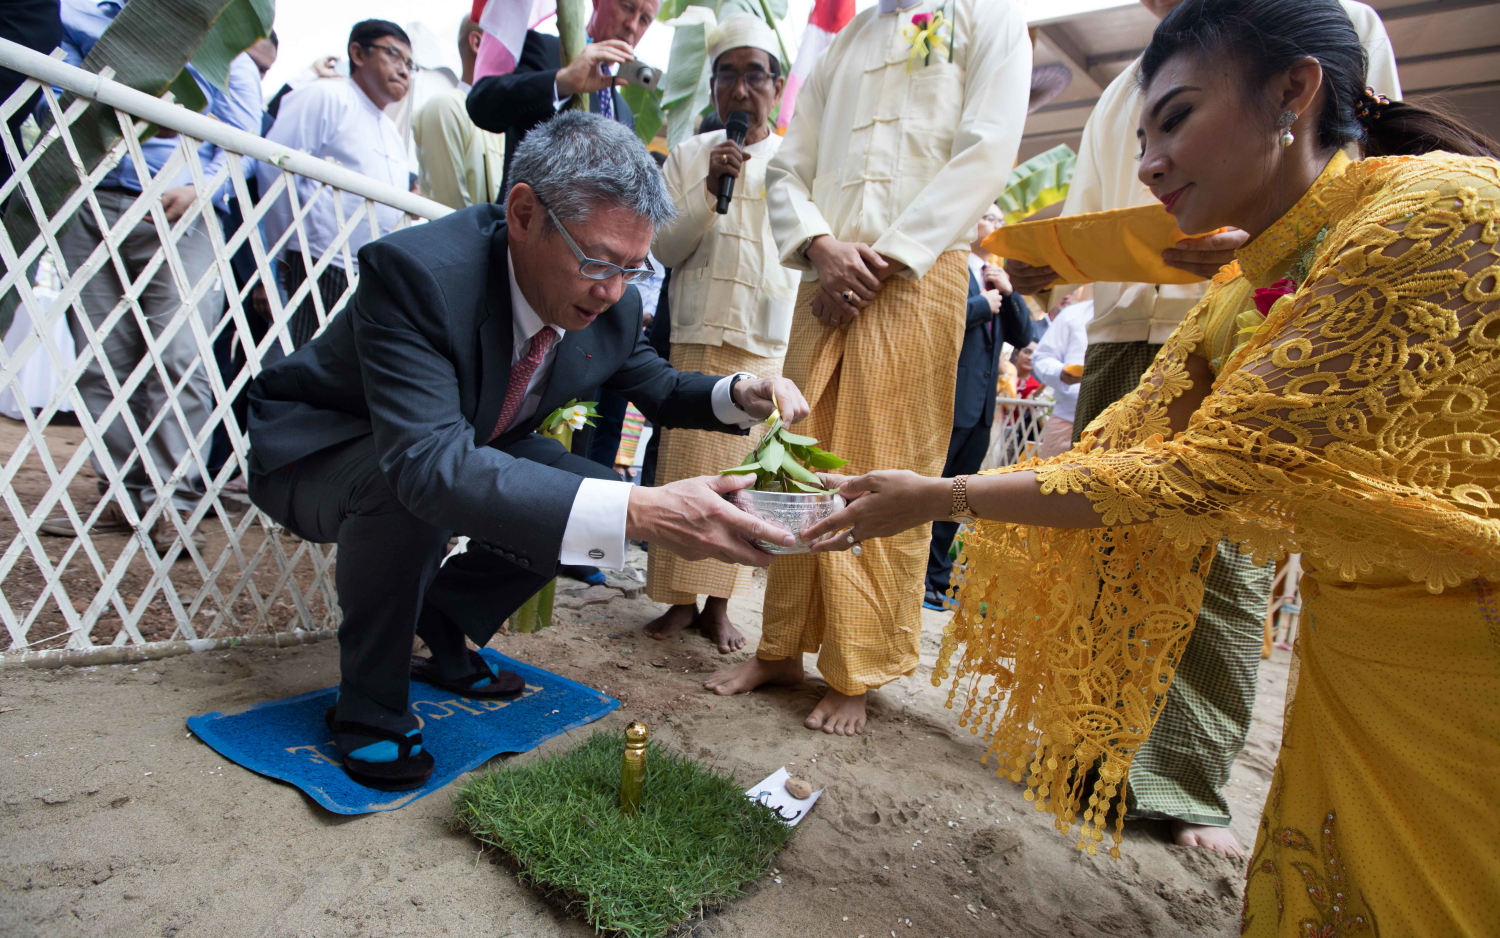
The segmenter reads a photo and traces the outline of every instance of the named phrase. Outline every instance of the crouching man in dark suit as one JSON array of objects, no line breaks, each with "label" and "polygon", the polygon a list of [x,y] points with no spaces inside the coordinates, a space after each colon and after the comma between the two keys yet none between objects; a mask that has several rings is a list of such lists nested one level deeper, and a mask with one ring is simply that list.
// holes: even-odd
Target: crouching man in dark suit
[{"label": "crouching man in dark suit", "polygon": [[[504,619],[553,576],[559,562],[622,566],[626,539],[648,540],[687,557],[765,566],[771,558],[744,538],[792,542],[787,532],[737,510],[721,496],[750,483],[750,476],[693,479],[658,488],[636,488],[534,431],[552,410],[600,385],[628,398],[657,425],[741,433],[776,408],[791,421],[807,415],[807,403],[790,381],[739,375],[723,378],[676,372],[641,339],[640,297],[627,283],[650,272],[644,263],[657,225],[673,216],[672,202],[650,154],[628,129],[596,115],[570,111],[533,131],[515,157],[506,204],[474,206],[431,223],[401,230],[361,248],[357,293],[316,339],[264,371],[250,387],[251,498],[269,516],[308,541],[338,544],[336,582],[342,613],[340,695],[327,717],[350,776],[369,786],[396,791],[421,786],[434,768],[407,703],[411,675],[469,697],[513,696],[524,688],[518,675],[495,671],[465,644],[466,637],[483,647]],[[440,566],[451,535],[469,535],[471,549]],[[430,660],[410,657],[413,630],[433,652]]]}]

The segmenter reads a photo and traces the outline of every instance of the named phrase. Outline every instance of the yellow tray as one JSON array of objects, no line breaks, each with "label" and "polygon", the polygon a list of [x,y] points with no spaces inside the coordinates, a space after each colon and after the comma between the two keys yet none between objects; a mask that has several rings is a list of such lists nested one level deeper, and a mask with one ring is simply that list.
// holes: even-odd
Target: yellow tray
[{"label": "yellow tray", "polygon": [[1105,282],[1188,284],[1207,279],[1163,263],[1160,253],[1188,236],[1179,230],[1173,217],[1159,204],[1131,208],[1024,222],[1001,227],[985,240],[984,246],[998,256],[1036,266],[1049,266],[1058,272],[1060,282],[1074,284]]}]

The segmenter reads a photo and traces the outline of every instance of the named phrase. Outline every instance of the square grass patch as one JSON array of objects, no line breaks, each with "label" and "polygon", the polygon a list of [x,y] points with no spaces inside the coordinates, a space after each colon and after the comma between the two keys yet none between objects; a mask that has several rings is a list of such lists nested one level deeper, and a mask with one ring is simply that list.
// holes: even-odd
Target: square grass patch
[{"label": "square grass patch", "polygon": [[456,797],[459,822],[476,837],[513,859],[522,878],[588,921],[596,930],[636,938],[659,938],[744,892],[747,886],[769,871],[772,860],[793,832],[768,809],[751,801],[732,778],[650,744],[640,814],[628,818],[618,809],[623,738],[618,734],[600,732],[569,752],[518,766],[499,766],[465,784]]}]

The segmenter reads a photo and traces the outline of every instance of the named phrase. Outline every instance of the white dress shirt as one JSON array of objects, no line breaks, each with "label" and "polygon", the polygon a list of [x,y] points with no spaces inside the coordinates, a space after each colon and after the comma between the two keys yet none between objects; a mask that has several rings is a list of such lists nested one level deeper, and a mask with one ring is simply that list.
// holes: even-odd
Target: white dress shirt
[{"label": "white dress shirt", "polygon": [[[558,563],[566,565],[589,565],[620,570],[625,564],[627,508],[632,487],[630,483],[584,478],[578,490],[563,535]],[[558,335],[529,380],[526,394],[514,424],[534,422],[565,330],[557,326],[548,326],[525,298],[515,277],[515,265],[508,249],[507,258],[513,329],[512,369],[529,350],[532,339],[545,328],[552,328]],[[715,416],[726,425],[748,428],[757,421],[734,405],[730,392],[734,376],[723,377],[713,388],[711,400]]]},{"label": "white dress shirt", "polygon": [[[266,140],[333,162],[406,192],[409,188],[406,144],[393,121],[349,78],[320,79],[285,96]],[[300,206],[315,200],[303,220],[310,256],[316,262],[336,240],[342,222],[347,224],[365,204],[363,197],[339,192],[337,204],[333,192],[308,177],[294,176]],[[399,209],[373,202],[377,232],[372,235],[369,219],[363,212],[347,238],[348,264],[342,248],[335,253],[333,265],[353,268],[357,250],[369,241],[392,231],[402,216]],[[293,217],[289,200],[284,193],[264,216],[263,231],[268,249],[291,227]],[[272,165],[260,162],[256,170],[262,192],[266,192],[283,171]],[[293,233],[282,253],[300,249],[300,237]]]},{"label": "white dress shirt", "polygon": [[[837,35],[798,96],[796,114],[768,174],[767,204],[783,265],[804,271],[804,281],[817,276],[803,250],[810,239],[822,235],[864,244],[909,266],[903,277],[919,278],[949,249],[964,248],[976,237],[976,224],[1012,169],[1025,121],[1031,74],[1031,48],[1023,15],[1007,0],[921,0],[899,11],[871,7],[861,12]],[[915,14],[939,11],[958,29],[951,60],[940,51],[907,67],[912,44],[902,35]]]},{"label": "white dress shirt", "polygon": [[1065,384],[1061,379],[1064,365],[1084,365],[1088,342],[1088,326],[1093,317],[1094,301],[1082,301],[1069,306],[1060,312],[1038,344],[1033,356],[1033,374],[1054,391],[1054,415],[1070,423],[1074,422],[1081,384]]},{"label": "white dress shirt", "polygon": [[[1062,212],[1064,216],[1148,205],[1158,201],[1138,179],[1140,144],[1135,133],[1140,123],[1141,101],[1137,86],[1139,58],[1105,88],[1085,125],[1069,192]],[[1090,342],[1138,342],[1163,343],[1206,292],[1207,283],[1176,285],[1099,282],[1093,287],[1097,313],[1089,328]],[[1365,48],[1369,62],[1367,84],[1395,101],[1401,94],[1394,53],[1378,13],[1363,3],[1341,0]],[[1064,284],[1053,291],[1054,302],[1077,287]]]},{"label": "white dress shirt", "polygon": [[765,192],[767,168],[783,139],[774,133],[744,149],[751,157],[744,165],[726,216],[715,212],[716,197],[707,190],[710,152],[728,138],[725,131],[719,130],[687,138],[672,151],[663,169],[668,191],[677,209],[677,217],[657,230],[653,251],[673,272],[670,286],[673,343],[737,347],[760,357],[781,359],[786,353],[797,293],[798,273],[781,265],[766,210]]}]

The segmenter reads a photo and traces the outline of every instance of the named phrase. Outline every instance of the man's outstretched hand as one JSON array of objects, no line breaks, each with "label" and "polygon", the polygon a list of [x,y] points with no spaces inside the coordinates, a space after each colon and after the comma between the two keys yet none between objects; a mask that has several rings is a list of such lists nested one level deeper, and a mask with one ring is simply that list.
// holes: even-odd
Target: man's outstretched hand
[{"label": "man's outstretched hand", "polygon": [[724,499],[723,495],[750,487],[755,481],[755,474],[696,477],[657,487],[634,487],[629,498],[626,529],[627,539],[648,541],[688,560],[715,559],[728,563],[766,567],[774,556],[763,552],[747,539],[756,539],[792,546],[796,539],[785,529],[750,515]]},{"label": "man's outstretched hand", "polygon": [[734,402],[749,415],[758,419],[765,419],[778,410],[782,421],[789,424],[799,422],[809,414],[811,408],[797,387],[790,379],[778,377],[740,380],[734,387],[733,394]]}]

